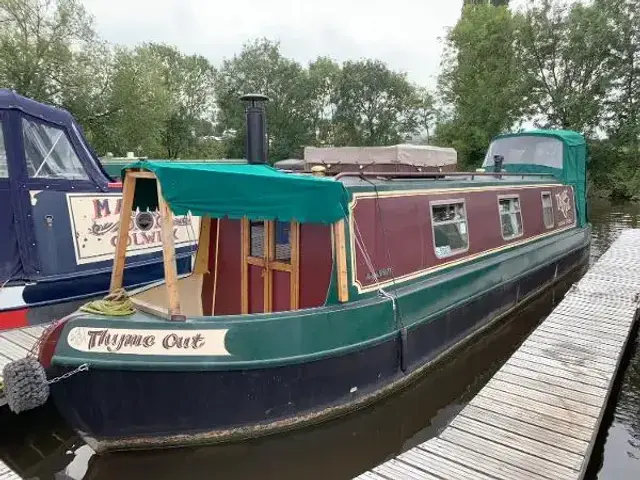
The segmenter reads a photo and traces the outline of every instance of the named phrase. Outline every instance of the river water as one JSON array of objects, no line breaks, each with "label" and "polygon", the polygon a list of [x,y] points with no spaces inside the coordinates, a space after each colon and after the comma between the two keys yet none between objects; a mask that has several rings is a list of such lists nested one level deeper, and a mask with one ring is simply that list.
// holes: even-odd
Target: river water
[{"label": "river water", "polygon": [[[4,408],[0,415],[0,458],[24,478],[35,480],[144,479],[250,479],[257,478],[280,479],[348,479],[436,435],[481,388],[535,327],[547,316],[569,286],[579,278],[572,277],[500,324],[435,368],[428,375],[405,390],[368,408],[318,426],[280,435],[223,446],[182,449],[159,452],[145,452],[96,455],[67,427],[51,405],[16,416]],[[636,335],[624,360],[591,462],[587,478],[602,480],[635,480],[640,478],[640,345]],[[591,259],[596,260],[625,228],[640,227],[640,207],[636,205],[613,205],[605,201],[593,200],[591,204],[591,220],[594,226]]]}]

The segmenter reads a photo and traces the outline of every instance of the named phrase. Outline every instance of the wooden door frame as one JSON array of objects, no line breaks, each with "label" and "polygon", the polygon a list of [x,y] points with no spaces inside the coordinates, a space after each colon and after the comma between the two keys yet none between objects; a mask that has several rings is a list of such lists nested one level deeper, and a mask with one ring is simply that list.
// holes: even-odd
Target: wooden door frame
[{"label": "wooden door frame", "polygon": [[289,243],[291,248],[290,257],[290,263],[275,261],[275,224],[273,220],[263,221],[264,227],[263,235],[264,245],[263,257],[255,257],[250,255],[251,240],[250,221],[246,216],[241,221],[241,314],[249,314],[249,265],[256,266],[263,269],[263,291],[264,313],[273,312],[273,272],[277,271],[289,273],[290,283],[290,310],[295,310],[299,308],[299,257],[300,227],[299,223],[294,221],[290,222]]}]

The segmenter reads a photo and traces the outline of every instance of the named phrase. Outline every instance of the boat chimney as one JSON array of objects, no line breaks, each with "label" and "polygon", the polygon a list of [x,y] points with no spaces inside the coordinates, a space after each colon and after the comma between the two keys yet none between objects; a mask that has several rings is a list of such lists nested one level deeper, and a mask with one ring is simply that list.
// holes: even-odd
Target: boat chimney
[{"label": "boat chimney", "polygon": [[504,158],[502,155],[494,155],[494,173],[500,173],[502,170]]},{"label": "boat chimney", "polygon": [[240,99],[245,102],[246,127],[245,146],[245,155],[249,164],[267,164],[268,152],[265,103],[269,100],[267,96],[260,94],[245,94]]}]

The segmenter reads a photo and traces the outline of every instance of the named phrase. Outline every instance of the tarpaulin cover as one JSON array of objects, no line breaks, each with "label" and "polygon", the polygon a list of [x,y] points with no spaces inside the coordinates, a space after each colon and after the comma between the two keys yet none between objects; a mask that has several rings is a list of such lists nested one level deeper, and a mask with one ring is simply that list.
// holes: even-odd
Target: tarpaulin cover
[{"label": "tarpaulin cover", "polygon": [[534,130],[518,133],[500,135],[494,138],[490,149],[483,165],[487,167],[493,165],[493,153],[501,153],[498,140],[532,137],[543,137],[556,139],[562,143],[562,164],[558,160],[557,168],[552,159],[548,158],[546,164],[542,164],[532,157],[530,162],[527,161],[529,157],[526,153],[517,163],[509,163],[509,158],[505,157],[504,169],[509,172],[520,173],[551,173],[559,180],[574,187],[576,195],[576,203],[578,212],[578,221],[581,226],[585,226],[587,222],[586,207],[587,209],[586,188],[587,150],[585,138],[578,132],[567,130]]},{"label": "tarpaulin cover", "polygon": [[[332,223],[346,216],[349,194],[342,183],[329,178],[283,172],[266,165],[246,164],[190,163],[175,161],[138,161],[127,166],[122,171],[123,179],[127,168],[137,168],[152,171],[159,180],[164,198],[175,215],[184,215],[189,212],[196,216],[240,218],[245,217],[257,220],[297,221],[303,223]],[[157,207],[156,181],[138,179],[134,201],[134,208],[153,209]]]}]

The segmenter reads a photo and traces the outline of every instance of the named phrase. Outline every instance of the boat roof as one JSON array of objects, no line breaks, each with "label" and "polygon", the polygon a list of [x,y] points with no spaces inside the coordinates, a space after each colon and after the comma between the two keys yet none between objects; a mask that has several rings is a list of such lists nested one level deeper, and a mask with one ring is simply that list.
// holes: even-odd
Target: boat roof
[{"label": "boat roof", "polygon": [[48,124],[54,124],[65,129],[70,138],[71,142],[80,149],[76,152],[81,160],[85,160],[92,165],[88,168],[97,169],[106,179],[110,179],[108,173],[103,169],[102,165],[98,160],[98,156],[86,139],[82,127],[68,111],[48,104],[38,102],[18,94],[12,90],[0,88],[0,111],[5,110],[16,110]]},{"label": "boat roof", "polygon": [[[551,175],[518,175],[513,178],[507,174],[501,178],[475,173],[451,175],[406,179],[401,178],[395,179],[388,175],[382,179],[349,176],[335,177],[316,176],[306,173],[285,172],[264,164],[240,164],[205,162],[150,161],[144,160],[127,165],[121,172],[124,179],[131,169],[151,171],[159,182],[163,196],[173,213],[177,215],[190,214],[215,218],[250,218],[254,220],[264,220],[297,221],[301,223],[331,223],[346,217],[351,194],[358,191],[366,191],[431,188],[436,189],[492,185],[507,187],[516,184],[531,184],[558,183]],[[137,178],[134,199],[134,209],[155,209],[158,205],[157,185],[154,179]]]},{"label": "boat roof", "polygon": [[14,109],[19,110],[30,115],[53,123],[57,123],[61,125],[67,125],[76,122],[70,113],[63,109],[52,106],[53,105],[44,104],[17,94],[15,91],[7,89],[0,89],[0,110]]},{"label": "boat roof", "polygon": [[[153,172],[161,187],[162,195],[174,214],[179,215],[192,214],[198,216],[209,216],[213,218],[241,218],[246,217],[256,220],[266,220],[297,221],[303,223],[332,223],[346,216],[349,196],[344,184],[329,177],[287,173],[265,164],[237,164],[208,162],[192,163],[169,161],[139,161],[125,167],[122,172],[122,178],[126,178],[128,168],[141,169]],[[137,179],[134,200],[134,208],[153,209],[157,207],[157,189],[155,180]]]},{"label": "boat roof", "polygon": [[451,175],[443,174],[437,177],[429,178],[377,178],[345,177],[340,179],[348,190],[355,192],[371,191],[376,190],[380,191],[397,190],[427,190],[432,189],[436,190],[449,189],[470,188],[491,186],[507,188],[511,186],[529,185],[556,184],[560,182],[551,175],[544,174],[518,175],[505,175],[501,177],[479,175],[471,172],[466,175]]}]

